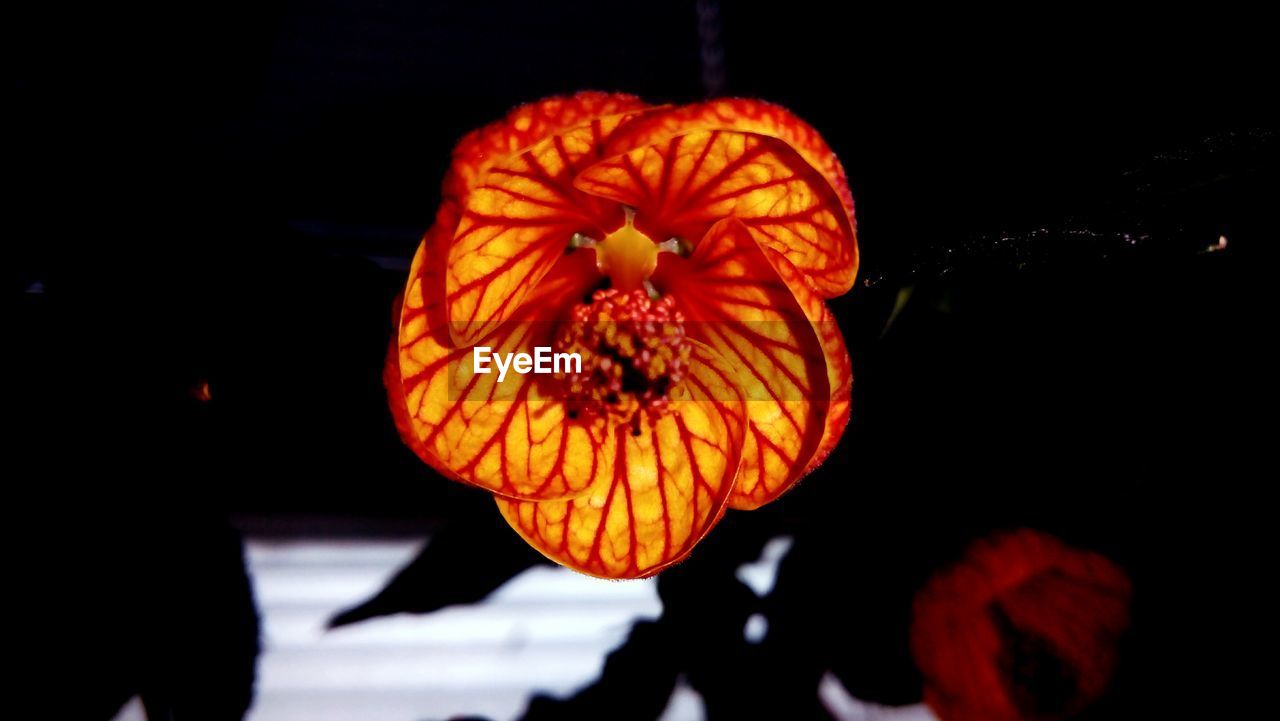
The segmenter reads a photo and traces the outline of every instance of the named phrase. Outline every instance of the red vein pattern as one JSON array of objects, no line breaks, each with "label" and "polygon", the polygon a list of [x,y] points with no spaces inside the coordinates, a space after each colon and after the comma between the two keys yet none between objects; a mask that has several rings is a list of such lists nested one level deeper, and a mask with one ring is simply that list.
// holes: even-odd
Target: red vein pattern
[{"label": "red vein pattern", "polygon": [[[770,249],[763,249],[766,255],[773,254],[773,266],[794,294],[796,301],[809,319],[821,345],[826,362],[829,395],[822,438],[817,449],[804,467],[801,475],[807,474],[822,463],[838,443],[844,432],[851,414],[851,395],[853,379],[852,364],[841,330],[834,316],[821,297],[794,266]],[[822,397],[815,395],[810,398],[816,403],[822,403]]]},{"label": "red vein pattern", "polygon": [[813,324],[785,281],[778,275],[743,223],[733,217],[714,224],[688,259],[664,259],[654,284],[678,298],[689,321],[689,334],[718,351],[735,369],[735,380],[747,402],[749,424],[739,478],[730,502],[733,508],[756,508],[775,499],[798,480],[819,448],[826,424],[831,393],[824,350]]},{"label": "red vein pattern", "polygon": [[498,506],[507,520],[527,541],[550,559],[592,575],[609,578],[633,578],[649,576],[685,558],[695,544],[722,518],[744,447],[745,410],[742,400],[736,399],[731,366],[712,350],[699,344],[694,348],[689,377],[671,404],[671,412],[639,427],[639,435],[626,425],[616,426],[606,440],[595,482],[582,496],[560,501],[526,502],[498,498]]},{"label": "red vein pattern", "polygon": [[[751,509],[774,500],[827,456],[848,423],[852,364],[824,299],[850,288],[858,261],[852,202],[840,163],[815,131],[782,108],[752,101],[722,100],[681,108],[648,108],[634,96],[584,93],[526,105],[461,140],[444,184],[444,201],[413,262],[383,376],[393,417],[404,441],[423,460],[447,476],[491,491],[512,528],[551,559],[585,573],[611,578],[643,577],[682,560],[729,507]],[[664,396],[658,404],[629,411],[628,398],[606,398],[610,413],[570,413],[563,379],[546,375],[475,373],[473,346],[489,345],[495,353],[530,352],[537,346],[557,346],[557,329],[573,307],[605,281],[653,289],[674,301],[687,335],[672,336],[693,353],[665,382],[643,391]],[[583,350],[605,369],[623,345]],[[594,251],[569,248],[575,232],[599,241]],[[683,256],[663,240],[680,237]],[[610,394],[639,393],[608,385]]]},{"label": "red vein pattern", "polygon": [[[457,213],[451,203],[442,203],[432,226],[424,235],[415,253],[406,290],[399,293],[393,303],[393,332],[390,339],[383,374],[383,382],[396,429],[403,442],[423,461],[448,478],[458,478],[438,456],[427,450],[418,436],[408,409],[400,362],[401,348],[401,331],[406,315],[414,322],[429,328],[442,327],[443,311],[440,293],[423,293],[423,281],[425,277],[428,289],[442,278],[443,264],[438,261],[442,248],[446,247],[457,221]],[[413,300],[405,308],[405,297],[410,287],[414,289]]]},{"label": "red vein pattern", "polygon": [[[500,384],[496,374],[474,374],[472,347],[453,345],[440,301],[429,289],[441,286],[438,240],[449,236],[446,231],[425,239],[412,265],[401,317],[399,336],[399,373],[411,448],[428,463],[453,477],[505,496],[533,499],[559,498],[581,492],[593,482],[592,467],[603,448],[603,430],[567,420],[564,404],[556,390],[543,388],[540,376],[513,374]],[[551,346],[555,326],[551,321],[589,289],[596,277],[589,256],[565,256],[538,289],[525,314],[499,325],[477,343],[501,352],[531,352],[536,345]]]},{"label": "red vein pattern", "polygon": [[628,94],[585,91],[569,96],[556,96],[520,106],[511,111],[505,118],[468,133],[455,147],[452,164],[443,184],[445,200],[462,208],[470,191],[493,165],[525,150],[539,141],[565,130],[585,125],[595,118],[643,110],[648,106],[638,98]]},{"label": "red vein pattern", "polygon": [[645,113],[612,138],[605,155],[611,156],[661,142],[684,133],[708,130],[729,130],[754,133],[779,139],[794,149],[826,178],[852,217],[854,206],[845,171],[838,158],[818,132],[810,125],[783,107],[760,100],[735,98],[721,98],[691,105],[656,108]]},{"label": "red vein pattern", "polygon": [[779,252],[800,269],[825,296],[844,294],[852,285],[857,260],[856,242],[850,216],[827,179],[784,142],[775,138],[735,131],[705,130],[678,135],[655,145],[643,146],[591,166],[578,175],[575,185],[587,193],[637,208],[637,225],[643,221],[651,232],[674,235],[690,241],[701,238],[712,223],[733,216],[744,223],[758,242]]},{"label": "red vein pattern", "polygon": [[448,255],[446,286],[448,315],[453,321],[451,328],[458,343],[470,343],[514,313],[529,292],[563,254],[571,235],[579,231],[600,239],[623,224],[623,213],[619,206],[588,195],[573,187],[573,179],[584,166],[597,160],[607,137],[625,120],[625,114],[594,119],[587,125],[544,139],[525,151],[493,165],[486,176],[470,191]]}]

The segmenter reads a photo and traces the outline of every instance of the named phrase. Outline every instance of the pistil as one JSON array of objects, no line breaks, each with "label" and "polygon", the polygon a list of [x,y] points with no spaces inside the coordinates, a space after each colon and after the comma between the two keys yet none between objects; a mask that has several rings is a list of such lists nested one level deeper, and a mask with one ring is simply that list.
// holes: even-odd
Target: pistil
[{"label": "pistil", "polygon": [[610,279],[611,287],[623,292],[645,289],[651,298],[658,298],[649,280],[657,267],[659,255],[664,252],[684,253],[685,248],[677,238],[671,238],[661,243],[654,243],[650,237],[634,227],[635,210],[624,206],[625,222],[623,226],[598,241],[581,234],[575,234],[570,241],[570,248],[593,248],[596,253],[597,269]]}]

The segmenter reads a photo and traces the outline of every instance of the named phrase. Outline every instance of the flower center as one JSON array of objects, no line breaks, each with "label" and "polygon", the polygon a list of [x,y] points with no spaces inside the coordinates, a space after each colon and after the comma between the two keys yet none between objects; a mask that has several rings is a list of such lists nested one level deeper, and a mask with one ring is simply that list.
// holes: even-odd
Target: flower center
[{"label": "flower center", "polygon": [[601,273],[609,276],[613,288],[625,292],[640,289],[657,267],[659,248],[649,237],[636,229],[633,223],[633,213],[627,212],[625,225],[608,235],[595,246],[597,257],[597,266]]},{"label": "flower center", "polygon": [[570,248],[593,248],[596,253],[596,264],[599,271],[609,278],[611,287],[624,292],[646,289],[651,297],[656,297],[657,293],[647,281],[657,268],[659,253],[666,252],[685,254],[686,249],[677,238],[672,238],[662,243],[654,243],[650,237],[636,229],[634,225],[634,209],[625,206],[625,223],[621,228],[605,236],[604,240],[596,240],[581,234],[575,234],[570,242]]},{"label": "flower center", "polygon": [[639,410],[660,415],[668,409],[669,392],[685,377],[691,349],[686,339],[683,316],[671,295],[653,301],[645,290],[637,288],[627,292],[611,288],[594,292],[591,302],[574,306],[556,341],[558,351],[578,353],[583,358],[580,372],[556,374],[563,384],[571,417],[582,415],[613,418],[634,423],[638,432]]}]

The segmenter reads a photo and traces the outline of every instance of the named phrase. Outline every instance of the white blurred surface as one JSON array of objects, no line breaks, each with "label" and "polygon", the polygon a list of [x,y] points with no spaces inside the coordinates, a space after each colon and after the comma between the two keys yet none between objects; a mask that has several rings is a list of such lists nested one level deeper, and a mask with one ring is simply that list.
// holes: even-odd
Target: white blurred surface
[{"label": "white blurred surface", "polygon": [[[327,632],[324,624],[335,613],[368,598],[417,554],[424,541],[248,540],[247,559],[263,621],[263,654],[260,659],[256,701],[249,721],[415,721],[476,714],[498,721],[518,718],[534,691],[566,696],[599,677],[605,656],[624,641],[633,623],[640,618],[655,618],[662,612],[654,581],[610,582],[593,579],[560,568],[538,567],[518,575],[481,604],[449,608],[426,616],[405,615],[375,619]],[[695,721],[703,717],[700,702],[686,695],[674,697],[664,721]]]},{"label": "white blurred surface", "polygon": [[[447,608],[433,614],[382,617],[327,632],[325,626],[330,616],[370,597],[417,555],[425,540],[266,540],[249,538],[245,553],[262,621],[263,652],[259,660],[256,699],[247,721],[428,721],[476,714],[497,721],[518,719],[536,691],[564,697],[599,678],[605,656],[623,642],[636,620],[658,618],[662,609],[654,579],[610,583],[556,567],[538,567],[522,572],[480,604]],[[824,705],[839,721],[937,721],[924,704],[890,709],[853,698],[836,677],[827,673],[817,691]],[[759,560],[739,567],[737,577],[762,597],[773,589],[779,563],[792,546],[792,538],[781,536],[767,543]],[[681,678],[659,721],[703,721],[706,712],[700,695]],[[758,614],[749,619],[743,635],[757,643],[768,634],[768,619]],[[114,721],[146,721],[142,706],[135,698],[123,708]]]},{"label": "white blurred surface", "polygon": [[898,707],[883,706],[858,699],[850,694],[846,688],[834,674],[827,672],[820,681],[818,691],[820,701],[836,721],[939,721],[926,704],[921,703]]},{"label": "white blurred surface", "polygon": [[769,540],[762,549],[760,559],[741,565],[736,569],[735,576],[739,581],[750,588],[761,599],[771,593],[776,583],[780,563],[794,544],[794,539],[787,535],[780,535]]},{"label": "white blurred surface", "polygon": [[116,716],[113,721],[147,721],[144,708],[139,698],[135,696],[124,705]]}]

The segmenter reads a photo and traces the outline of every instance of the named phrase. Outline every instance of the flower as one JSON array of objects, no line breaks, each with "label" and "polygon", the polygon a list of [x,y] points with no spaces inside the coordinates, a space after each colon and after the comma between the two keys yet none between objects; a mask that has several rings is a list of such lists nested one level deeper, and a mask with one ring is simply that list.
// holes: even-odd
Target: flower
[{"label": "flower", "polygon": [[1107,557],[1069,547],[1046,533],[1025,529],[976,542],[957,566],[933,577],[915,598],[911,637],[912,654],[925,680],[925,700],[943,721],[1038,721],[1071,717],[1103,694],[1117,663],[1117,640],[1128,624],[1131,586],[1127,575]]},{"label": "flower", "polygon": [[[824,459],[842,435],[849,413],[850,361],[838,328],[822,300],[850,289],[858,261],[852,201],[842,167],[817,132],[781,107],[753,100],[717,100],[686,106],[648,106],[633,96],[589,92],[534,102],[462,138],[444,182],[442,204],[413,261],[385,374],[390,406],[403,439],[425,462],[451,478],[489,490],[512,527],[547,557],[584,573],[611,578],[646,577],[684,558],[728,508],[752,509],[774,500]],[[581,369],[498,378],[476,370],[472,351],[478,345],[499,354],[543,348],[580,355]]]}]

